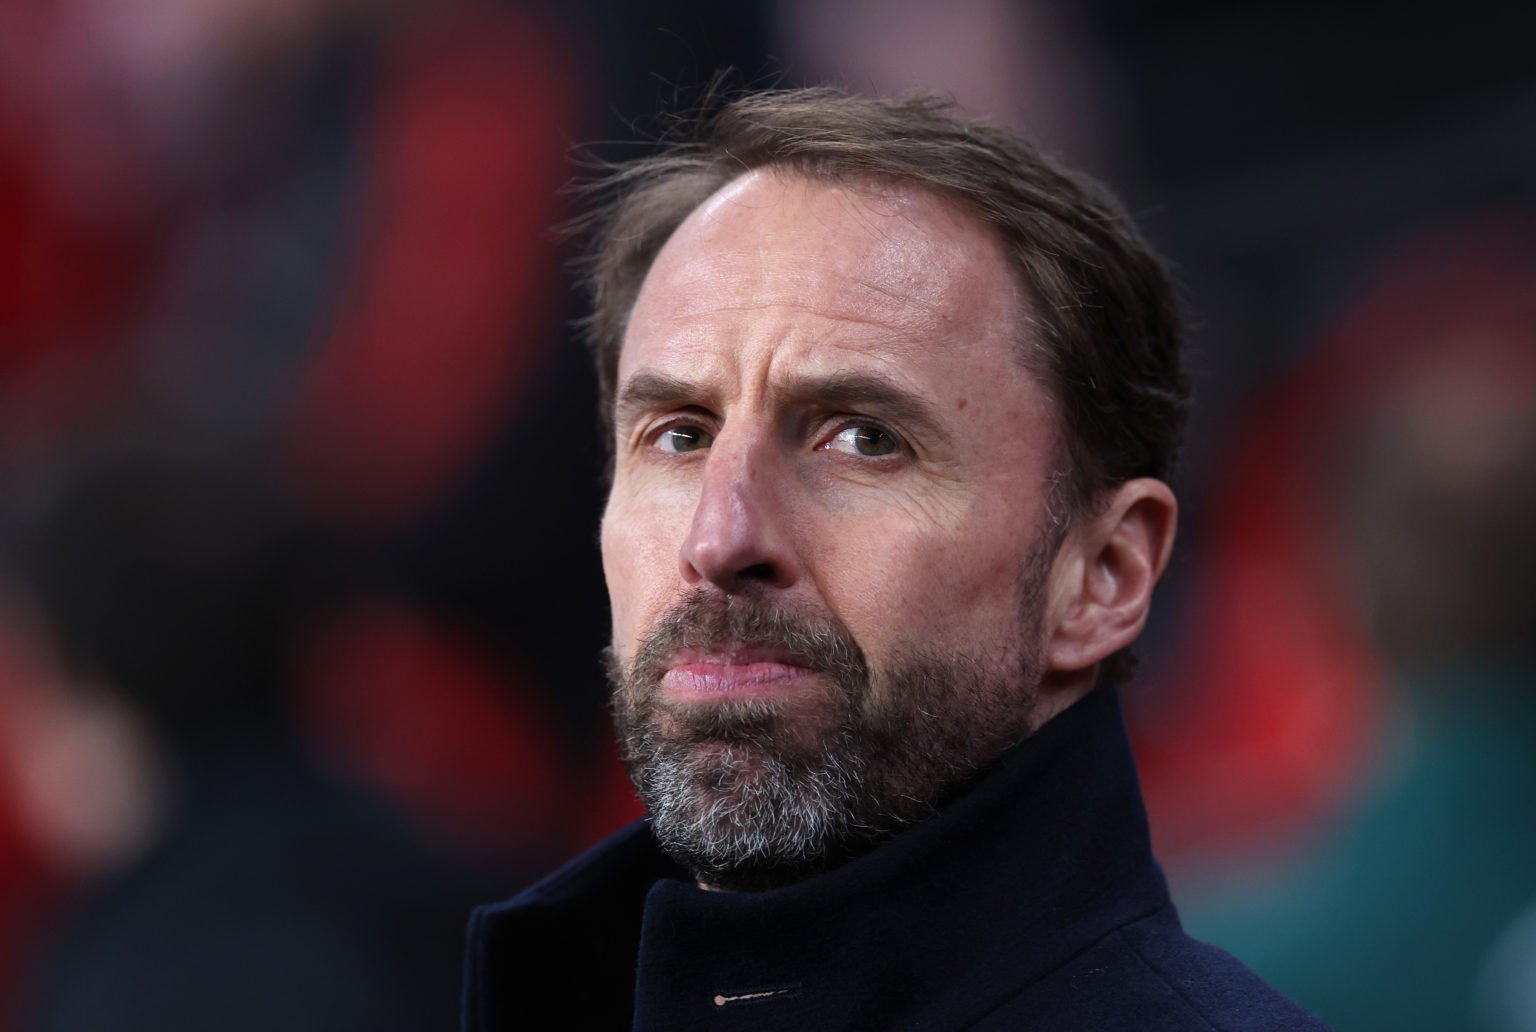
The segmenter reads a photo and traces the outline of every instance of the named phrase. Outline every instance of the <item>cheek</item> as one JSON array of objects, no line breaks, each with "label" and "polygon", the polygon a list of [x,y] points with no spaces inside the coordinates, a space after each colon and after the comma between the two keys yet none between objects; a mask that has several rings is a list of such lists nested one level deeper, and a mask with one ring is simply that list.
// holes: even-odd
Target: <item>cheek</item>
[{"label": "cheek", "polygon": [[945,528],[901,526],[874,528],[863,538],[823,552],[820,561],[823,594],[871,658],[920,644],[941,648],[975,648],[1010,633],[1019,623],[1018,578],[1024,562],[1028,537],[1022,530],[1004,537],[986,522],[970,519]]},{"label": "cheek", "polygon": [[621,493],[617,485],[603,516],[600,538],[603,569],[608,589],[612,619],[613,643],[626,658],[676,594],[679,553],[687,525],[682,516],[659,504],[654,494],[648,502],[643,494]]}]

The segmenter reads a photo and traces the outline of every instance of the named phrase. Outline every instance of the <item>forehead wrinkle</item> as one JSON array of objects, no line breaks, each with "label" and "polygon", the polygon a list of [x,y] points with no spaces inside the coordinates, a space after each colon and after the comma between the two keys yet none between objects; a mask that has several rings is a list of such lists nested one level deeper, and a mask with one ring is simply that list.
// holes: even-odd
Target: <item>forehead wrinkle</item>
[{"label": "forehead wrinkle", "polygon": [[885,286],[871,280],[855,280],[856,284],[868,291],[889,301],[900,303],[903,307],[916,310],[932,318],[935,323],[942,321],[945,307],[943,302],[922,297],[906,288],[899,289],[891,286]]},{"label": "forehead wrinkle", "polygon": [[[790,175],[791,186],[811,192],[812,199],[795,211],[798,217],[813,220],[798,230],[779,224],[768,234],[755,230],[750,243],[728,242],[786,200],[760,201],[748,187],[755,176],[750,172],[732,183],[688,218],[657,260],[675,291],[668,316],[685,317],[705,311],[752,311],[714,302],[724,284],[731,294],[778,294],[764,300],[826,304],[826,280],[835,280],[849,298],[840,308],[858,308],[860,297],[884,310],[942,321],[946,309],[967,310],[955,291],[976,275],[975,256],[955,240],[933,232],[919,216],[937,218],[969,239],[979,231],[1000,245],[992,231],[946,198],[919,190],[887,190],[874,183],[826,184]],[[694,254],[685,264],[670,253],[683,236],[689,237]],[[785,248],[799,251],[799,262],[787,269],[778,259]],[[947,266],[957,275],[934,277],[935,265]]]},{"label": "forehead wrinkle", "polygon": [[[915,328],[898,326],[899,314],[918,313],[925,317],[918,331],[927,332],[943,320],[945,308],[955,303],[948,297],[930,298],[912,289],[912,283],[886,285],[865,276],[853,276],[820,260],[809,263],[812,267],[799,267],[792,274],[767,277],[756,271],[748,278],[729,266],[731,255],[717,255],[705,263],[692,263],[679,274],[669,270],[668,283],[678,293],[662,313],[669,321],[684,322],[723,313],[754,313],[780,309],[806,312],[820,319],[830,319],[867,325],[889,332],[911,336]],[[828,296],[825,285],[829,278],[840,282],[841,292]],[[717,288],[720,278],[727,278],[732,288],[725,297]],[[822,310],[831,297],[840,300],[834,311]],[[743,256],[758,264],[763,256]],[[869,300],[861,305],[859,297]]]},{"label": "forehead wrinkle", "polygon": [[[826,313],[798,301],[780,300],[763,300],[733,304],[720,304],[686,313],[676,313],[671,317],[673,321],[684,325],[720,313],[735,313],[746,314],[784,310],[804,312],[813,316],[819,322],[850,325],[877,331],[880,339],[887,339],[905,344],[917,344],[928,338],[932,329],[929,325],[915,328],[895,325],[873,316],[865,316],[849,312]],[[858,345],[837,341],[838,325],[832,325],[806,341],[811,344],[847,347]],[[774,335],[776,328],[763,327],[758,332],[765,335]],[[754,335],[749,330],[746,336]]]}]

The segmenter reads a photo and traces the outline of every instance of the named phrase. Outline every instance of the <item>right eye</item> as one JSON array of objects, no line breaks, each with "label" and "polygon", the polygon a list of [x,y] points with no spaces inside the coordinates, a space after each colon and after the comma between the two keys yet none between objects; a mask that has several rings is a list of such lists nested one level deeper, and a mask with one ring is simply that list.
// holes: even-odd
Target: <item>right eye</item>
[{"label": "right eye", "polygon": [[828,449],[842,451],[852,455],[872,458],[893,455],[899,451],[899,446],[894,436],[877,426],[856,424],[848,426],[841,430],[829,441],[823,447]]},{"label": "right eye", "polygon": [[653,446],[661,451],[679,454],[710,448],[714,435],[704,428],[690,424],[667,426],[656,436]]}]

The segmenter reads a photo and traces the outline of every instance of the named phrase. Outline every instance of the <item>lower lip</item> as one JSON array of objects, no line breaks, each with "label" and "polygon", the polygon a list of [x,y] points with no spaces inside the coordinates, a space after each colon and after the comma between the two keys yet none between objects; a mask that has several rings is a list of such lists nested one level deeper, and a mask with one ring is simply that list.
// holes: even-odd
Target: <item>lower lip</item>
[{"label": "lower lip", "polygon": [[694,663],[681,665],[668,670],[661,679],[661,687],[666,694],[679,701],[696,701],[728,699],[776,698],[804,688],[819,675],[808,668],[771,662],[745,664]]}]

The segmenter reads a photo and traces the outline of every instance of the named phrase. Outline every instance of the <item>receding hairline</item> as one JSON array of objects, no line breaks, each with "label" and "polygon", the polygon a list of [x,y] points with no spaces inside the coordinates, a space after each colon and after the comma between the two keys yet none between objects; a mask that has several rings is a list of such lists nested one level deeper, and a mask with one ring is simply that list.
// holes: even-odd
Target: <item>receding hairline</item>
[{"label": "receding hairline", "polygon": [[[807,166],[790,158],[735,169],[722,176],[720,166],[698,169],[694,178],[670,180],[664,185],[676,187],[678,209],[672,226],[649,256],[643,273],[634,278],[631,295],[626,298],[621,323],[614,328],[614,345],[608,358],[615,378],[636,304],[662,254],[684,229],[732,200],[734,191],[749,189],[752,177],[771,176],[780,181],[839,190],[877,202],[916,197],[938,203],[940,211],[970,233],[982,234],[991,242],[1014,295],[1011,306],[1014,323],[1010,333],[1016,361],[1039,379],[1053,405],[1060,405],[1059,393],[1053,388],[1042,329],[1035,316],[1038,299],[1021,260],[1020,248],[965,195],[929,184],[916,177],[860,171],[850,173]],[[707,183],[714,187],[699,197],[697,187]],[[902,216],[901,211],[875,211],[875,215]],[[611,418],[612,397],[606,403]],[[685,199],[698,197],[685,207]]]}]

